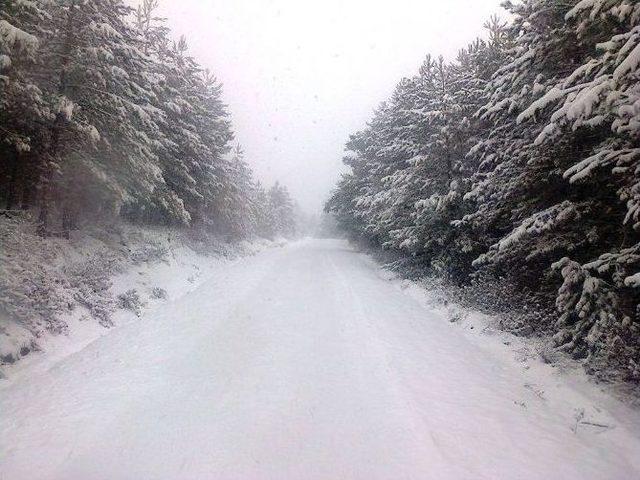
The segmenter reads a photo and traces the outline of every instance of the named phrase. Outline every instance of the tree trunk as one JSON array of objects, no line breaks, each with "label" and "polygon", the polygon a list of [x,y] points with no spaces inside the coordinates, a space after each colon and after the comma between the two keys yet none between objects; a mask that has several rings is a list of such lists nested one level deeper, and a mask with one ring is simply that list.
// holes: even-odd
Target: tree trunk
[{"label": "tree trunk", "polygon": [[28,164],[28,166],[23,173],[23,183],[21,203],[20,208],[23,210],[29,210],[33,206],[34,202],[35,191],[36,185],[36,179],[34,178],[33,169],[34,165],[32,162]]},{"label": "tree trunk", "polygon": [[41,185],[40,206],[40,210],[38,220],[37,230],[36,231],[39,236],[44,237],[49,236],[49,212],[50,196],[48,192],[49,188],[48,185]]},{"label": "tree trunk", "polygon": [[18,202],[18,185],[20,169],[19,161],[15,155],[13,157],[13,164],[11,169],[7,193],[6,206],[6,210],[13,210]]},{"label": "tree trunk", "polygon": [[70,238],[71,224],[71,214],[66,204],[63,208],[62,217],[62,234],[64,238],[68,240]]},{"label": "tree trunk", "polygon": [[[49,235],[48,227],[52,193],[53,171],[52,161],[59,165],[61,157],[60,146],[63,131],[67,120],[62,112],[58,112],[51,128],[51,143],[48,151],[45,155],[44,170],[41,175],[39,180],[40,196],[40,211],[37,231],[39,235],[44,237]],[[62,48],[62,61],[60,68],[58,91],[61,96],[67,94],[67,71],[71,58],[70,54],[74,47],[74,37],[75,1],[70,6],[67,16],[67,29],[64,44]]]},{"label": "tree trunk", "polygon": [[37,230],[37,234],[42,237],[46,237],[50,235],[49,226],[51,201],[52,185],[51,185],[53,173],[49,160],[46,160],[38,181],[38,199],[39,213]]},{"label": "tree trunk", "polygon": [[69,239],[71,230],[75,230],[76,226],[77,210],[73,207],[69,201],[65,201],[62,213],[62,231],[64,238]]}]

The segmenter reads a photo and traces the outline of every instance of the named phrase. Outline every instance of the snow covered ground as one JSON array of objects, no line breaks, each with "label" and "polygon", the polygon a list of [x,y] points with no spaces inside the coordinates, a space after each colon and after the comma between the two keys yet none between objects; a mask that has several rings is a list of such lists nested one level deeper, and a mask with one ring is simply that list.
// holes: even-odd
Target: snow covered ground
[{"label": "snow covered ground", "polygon": [[0,218],[0,378],[8,377],[12,379],[36,368],[45,369],[53,362],[81,349],[100,336],[111,334],[110,329],[132,322],[139,322],[142,315],[153,316],[153,311],[197,288],[200,284],[238,258],[284,242],[259,239],[250,241],[228,242],[216,237],[179,233],[166,228],[142,228],[122,223],[87,231],[74,231],[71,239],[38,237],[31,223],[23,220],[13,221]]},{"label": "snow covered ground", "polygon": [[118,480],[211,479],[219,480],[456,479],[535,479],[626,480],[640,477],[640,415],[585,382],[579,374],[561,374],[539,360],[522,354],[522,345],[506,341],[504,334],[480,335],[472,320],[460,325],[449,321],[447,314],[402,282],[387,278],[374,263],[340,241],[308,240],[269,250],[225,265],[194,290],[149,311],[141,321],[127,323],[46,368],[23,367],[22,374],[0,383],[0,479]]}]

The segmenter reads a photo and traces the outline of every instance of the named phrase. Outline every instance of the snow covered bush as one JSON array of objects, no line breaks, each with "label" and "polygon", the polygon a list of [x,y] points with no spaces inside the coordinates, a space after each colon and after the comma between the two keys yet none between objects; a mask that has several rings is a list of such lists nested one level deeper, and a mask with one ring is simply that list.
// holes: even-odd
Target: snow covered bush
[{"label": "snow covered bush", "polygon": [[[39,347],[32,333],[18,323],[10,320],[6,314],[0,313],[0,365],[12,364],[33,351],[37,351]],[[0,371],[0,380],[3,376],[2,371]]]},{"label": "snow covered bush", "polygon": [[167,247],[152,239],[148,239],[148,240],[137,246],[135,250],[130,251],[129,257],[133,263],[137,265],[145,263],[151,263],[155,262],[166,261],[169,251]]},{"label": "snow covered bush", "polygon": [[604,378],[617,373],[609,368],[613,363],[626,378],[640,380],[640,292],[637,287],[637,272],[640,267],[640,250],[637,247],[603,255],[596,260],[582,265],[565,257],[552,266],[561,273],[564,280],[555,303],[561,315],[557,322],[558,332],[554,336],[554,342],[564,350],[571,352],[574,356],[587,358],[590,368]]},{"label": "snow covered bush", "polygon": [[4,356],[15,360],[25,353],[24,348],[25,343],[31,351],[37,347],[37,339],[47,334],[62,334],[67,332],[68,327],[63,318],[79,305],[86,306],[101,322],[108,323],[109,319],[107,309],[98,307],[108,294],[100,289],[108,272],[103,267],[91,268],[80,263],[71,267],[64,265],[68,248],[62,240],[42,238],[36,234],[36,224],[28,214],[6,213],[0,219],[0,310],[2,318],[0,344]]},{"label": "snow covered bush", "polygon": [[151,298],[161,300],[167,299],[168,295],[167,291],[165,289],[158,287],[153,287],[151,291]]},{"label": "snow covered bush", "polygon": [[117,304],[118,308],[132,311],[136,316],[140,316],[141,310],[145,305],[136,289],[130,289],[122,293],[117,296]]},{"label": "snow covered bush", "polygon": [[112,275],[118,271],[123,260],[116,253],[103,248],[100,252],[92,254],[87,258],[65,267],[64,270],[68,278],[73,297],[77,304],[83,306],[93,318],[97,319],[102,326],[109,327],[113,325],[111,316],[116,307],[111,290],[112,285],[111,280]]},{"label": "snow covered bush", "polygon": [[29,216],[16,213],[7,213],[0,217],[0,309],[9,317],[37,337],[45,332],[64,333],[67,325],[59,319],[59,315],[70,310],[73,304],[73,300],[70,295],[68,278],[62,273],[56,263],[61,251],[56,242],[49,242],[35,235],[35,225]]},{"label": "snow covered bush", "polygon": [[[95,320],[105,328],[113,325],[112,316],[118,305],[112,290],[112,277],[144,259],[150,264],[162,260],[166,253],[166,247],[152,241],[153,235],[138,233],[133,229],[95,229],[92,235],[79,235],[70,241],[60,238],[43,238],[37,234],[37,221],[27,212],[0,212],[0,352],[3,363],[11,363],[25,354],[38,348],[38,340],[47,335],[68,334],[68,318],[79,309],[84,309],[77,315]],[[135,295],[126,296],[126,307],[138,313],[142,303]],[[123,242],[132,248],[123,248]]]}]

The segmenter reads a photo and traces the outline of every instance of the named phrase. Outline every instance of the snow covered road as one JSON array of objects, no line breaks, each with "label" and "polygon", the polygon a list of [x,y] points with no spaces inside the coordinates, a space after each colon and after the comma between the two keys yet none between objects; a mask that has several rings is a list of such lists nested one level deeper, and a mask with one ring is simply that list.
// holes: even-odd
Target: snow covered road
[{"label": "snow covered road", "polygon": [[[572,401],[588,401],[575,392],[565,403],[552,401],[526,383],[522,367],[508,355],[497,355],[473,342],[457,327],[380,276],[378,268],[340,241],[308,240],[242,259],[195,291],[140,322],[117,329],[45,371],[0,388],[0,480],[163,480],[167,479],[230,480],[312,480],[579,479],[626,480],[640,477],[640,432],[610,411],[601,414],[615,426],[605,431],[573,428]],[[561,383],[560,378],[549,378],[549,384]]]}]

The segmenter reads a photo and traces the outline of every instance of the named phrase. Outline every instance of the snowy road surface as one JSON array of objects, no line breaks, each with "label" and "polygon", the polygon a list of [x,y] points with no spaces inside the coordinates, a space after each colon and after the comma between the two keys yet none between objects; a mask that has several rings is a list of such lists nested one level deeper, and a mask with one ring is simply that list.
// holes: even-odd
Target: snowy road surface
[{"label": "snowy road surface", "polygon": [[[220,276],[140,322],[119,328],[45,371],[0,388],[0,480],[151,480],[178,479],[211,480],[466,479],[577,479],[628,480],[640,477],[640,450],[636,431],[610,412],[600,412],[612,428],[577,425],[581,417],[572,418],[573,406],[552,400],[526,383],[522,367],[509,355],[496,355],[470,340],[458,325],[454,325],[386,280],[365,256],[355,253],[342,242],[311,240],[269,250],[235,262]],[[588,401],[576,393],[566,401]],[[549,385],[562,381],[551,377]]]}]

